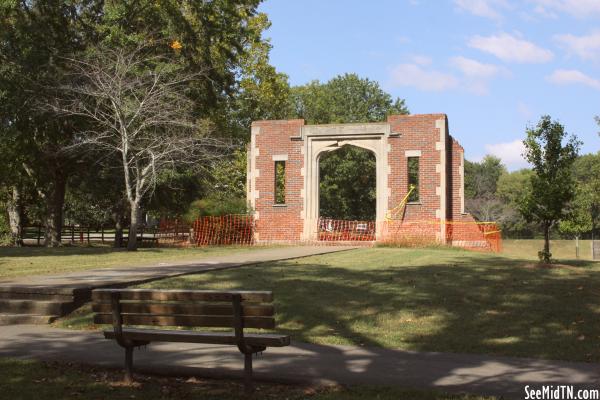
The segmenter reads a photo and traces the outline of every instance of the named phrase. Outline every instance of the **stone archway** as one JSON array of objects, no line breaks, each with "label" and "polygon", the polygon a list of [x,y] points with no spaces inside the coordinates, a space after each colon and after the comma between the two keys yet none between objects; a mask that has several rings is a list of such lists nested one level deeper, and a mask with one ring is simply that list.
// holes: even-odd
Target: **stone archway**
[{"label": "stone archway", "polygon": [[319,218],[353,221],[373,221],[373,236],[376,217],[376,158],[374,152],[360,147],[346,145],[338,147],[331,151],[323,151],[318,155],[319,181]]},{"label": "stone archway", "polygon": [[302,130],[304,161],[303,215],[304,225],[302,240],[316,240],[318,236],[317,226],[319,215],[319,175],[318,158],[322,153],[336,150],[345,145],[350,145],[365,149],[374,153],[376,161],[376,192],[377,196],[376,205],[376,236],[380,237],[387,211],[389,191],[388,178],[389,173],[388,156],[389,149],[386,138],[389,134],[389,124],[370,124],[321,125],[304,126]]}]

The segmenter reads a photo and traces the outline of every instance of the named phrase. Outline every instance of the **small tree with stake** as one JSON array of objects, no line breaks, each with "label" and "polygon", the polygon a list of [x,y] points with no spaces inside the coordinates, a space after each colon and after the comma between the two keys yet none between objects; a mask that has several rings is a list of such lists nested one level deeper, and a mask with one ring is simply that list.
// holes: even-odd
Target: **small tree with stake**
[{"label": "small tree with stake", "polygon": [[151,192],[161,178],[177,168],[185,165],[198,166],[220,155],[226,146],[222,141],[211,137],[208,124],[198,120],[194,102],[187,94],[190,83],[198,79],[206,79],[202,72],[187,73],[170,57],[155,46],[146,45],[131,49],[126,47],[114,49],[103,47],[96,48],[84,59],[70,60],[70,73],[66,84],[59,86],[55,102],[49,106],[60,113],[84,118],[91,123],[89,130],[77,133],[77,140],[71,149],[78,151],[87,149],[102,153],[106,157],[116,155],[121,164],[119,170],[123,173],[124,193],[130,207],[130,227],[128,241],[128,250],[137,250],[137,234],[142,202]]},{"label": "small tree with stake", "polygon": [[574,184],[572,176],[572,166],[577,157],[581,143],[574,134],[568,137],[561,124],[551,120],[550,116],[543,116],[536,127],[528,128],[526,132],[527,136],[524,143],[526,149],[524,155],[525,159],[532,165],[534,173],[531,178],[532,190],[522,201],[520,210],[526,219],[540,224],[544,233],[544,249],[538,253],[540,261],[551,262],[551,256],[549,240],[550,230],[565,214],[567,205],[572,199],[574,195]]}]

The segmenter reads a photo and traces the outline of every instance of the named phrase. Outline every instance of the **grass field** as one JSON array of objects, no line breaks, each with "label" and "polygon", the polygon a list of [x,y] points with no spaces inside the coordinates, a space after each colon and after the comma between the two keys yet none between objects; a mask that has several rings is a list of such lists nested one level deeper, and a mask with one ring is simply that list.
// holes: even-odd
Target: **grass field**
[{"label": "grass field", "polygon": [[[83,366],[0,358],[0,391],[3,399],[24,400],[79,398],[89,400],[109,399],[113,400],[126,399],[172,399],[176,400],[191,399],[248,399],[244,396],[240,382],[186,378],[169,378],[154,376],[139,376],[137,384],[127,385],[121,382],[122,371],[92,368]],[[256,395],[251,398],[269,399],[360,400],[374,399],[387,400],[482,400],[495,398],[460,395],[451,395],[430,391],[405,390],[396,388],[374,387],[309,387],[269,384],[258,384]]]},{"label": "grass field", "polygon": [[[256,249],[262,247],[218,247],[196,248],[142,248],[133,254],[121,249],[98,246],[90,247],[80,246],[66,246],[58,248],[28,247],[20,248],[12,248],[0,247],[0,279],[5,279],[22,276],[81,271],[89,269],[141,265],[160,262],[173,262],[200,259],[205,257],[222,255],[237,252]],[[543,244],[541,240],[504,240],[502,255],[513,258],[518,258],[526,260],[537,260],[537,251],[542,248]],[[552,241],[552,252],[554,257],[562,261],[572,262],[575,258],[575,241],[561,240]],[[591,260],[591,248],[590,241],[580,241],[581,260]]]},{"label": "grass field", "polygon": [[[427,351],[492,354],[600,362],[600,263],[581,261],[574,266],[538,267],[534,262],[511,257],[452,249],[410,249],[374,248],[357,250],[237,269],[174,278],[150,283],[144,287],[164,288],[274,290],[280,331],[291,334],[294,340],[324,344],[348,344]],[[90,309],[85,307],[58,324],[75,328],[92,328]]]},{"label": "grass field", "polygon": [[[503,239],[503,249],[502,254],[511,257],[527,259],[533,259],[537,260],[537,252],[543,248],[543,240],[539,239]],[[554,258],[560,260],[572,260],[576,259],[576,247],[575,240],[551,240],[551,252]],[[591,245],[591,240],[579,240],[580,252],[580,260],[592,260]]]},{"label": "grass field", "polygon": [[259,248],[237,247],[168,248],[142,248],[134,253],[121,249],[116,249],[109,247],[80,247],[66,246],[57,248],[32,247],[14,248],[0,247],[0,279],[4,279],[16,277],[56,273],[73,272],[97,268],[122,267],[149,264],[161,262],[172,262],[193,260],[245,251]]}]

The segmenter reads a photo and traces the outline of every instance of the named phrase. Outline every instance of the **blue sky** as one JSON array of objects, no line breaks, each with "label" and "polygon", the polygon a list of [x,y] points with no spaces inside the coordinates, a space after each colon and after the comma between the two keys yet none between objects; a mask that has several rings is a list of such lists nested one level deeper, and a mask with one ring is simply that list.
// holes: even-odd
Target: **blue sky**
[{"label": "blue sky", "polygon": [[584,143],[582,153],[597,152],[600,148],[600,139],[594,117],[600,114],[600,0],[300,0],[267,0],[260,8],[269,15],[272,25],[265,35],[272,41],[271,63],[280,71],[289,74],[291,85],[299,85],[315,79],[326,81],[339,74],[352,72],[377,81],[391,94],[405,99],[411,113],[448,113],[451,134],[463,144],[468,160],[478,160],[486,154],[496,154],[513,170],[526,165],[520,156],[525,128],[538,121],[541,115],[548,114],[565,125],[567,132],[576,134]]}]

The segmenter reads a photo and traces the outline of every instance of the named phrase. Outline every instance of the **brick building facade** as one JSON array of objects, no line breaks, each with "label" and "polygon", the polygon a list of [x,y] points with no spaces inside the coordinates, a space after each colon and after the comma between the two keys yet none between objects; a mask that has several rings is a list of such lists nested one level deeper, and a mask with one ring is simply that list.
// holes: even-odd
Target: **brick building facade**
[{"label": "brick building facade", "polygon": [[[247,198],[255,213],[256,227],[255,239],[259,242],[289,242],[318,240],[319,190],[318,158],[323,152],[334,151],[344,145],[352,145],[372,151],[376,159],[377,184],[376,239],[383,240],[402,229],[419,230],[419,234],[427,240],[461,245],[461,231],[477,229],[472,217],[464,212],[464,150],[449,133],[447,116],[443,114],[393,115],[381,123],[306,125],[303,120],[257,121],[252,124],[248,156]],[[389,219],[390,211],[399,208],[409,189],[409,167],[411,157],[412,172],[418,174],[418,198],[403,205],[401,218]],[[286,191],[277,200],[276,164]],[[452,227],[446,221],[452,221]]]}]

